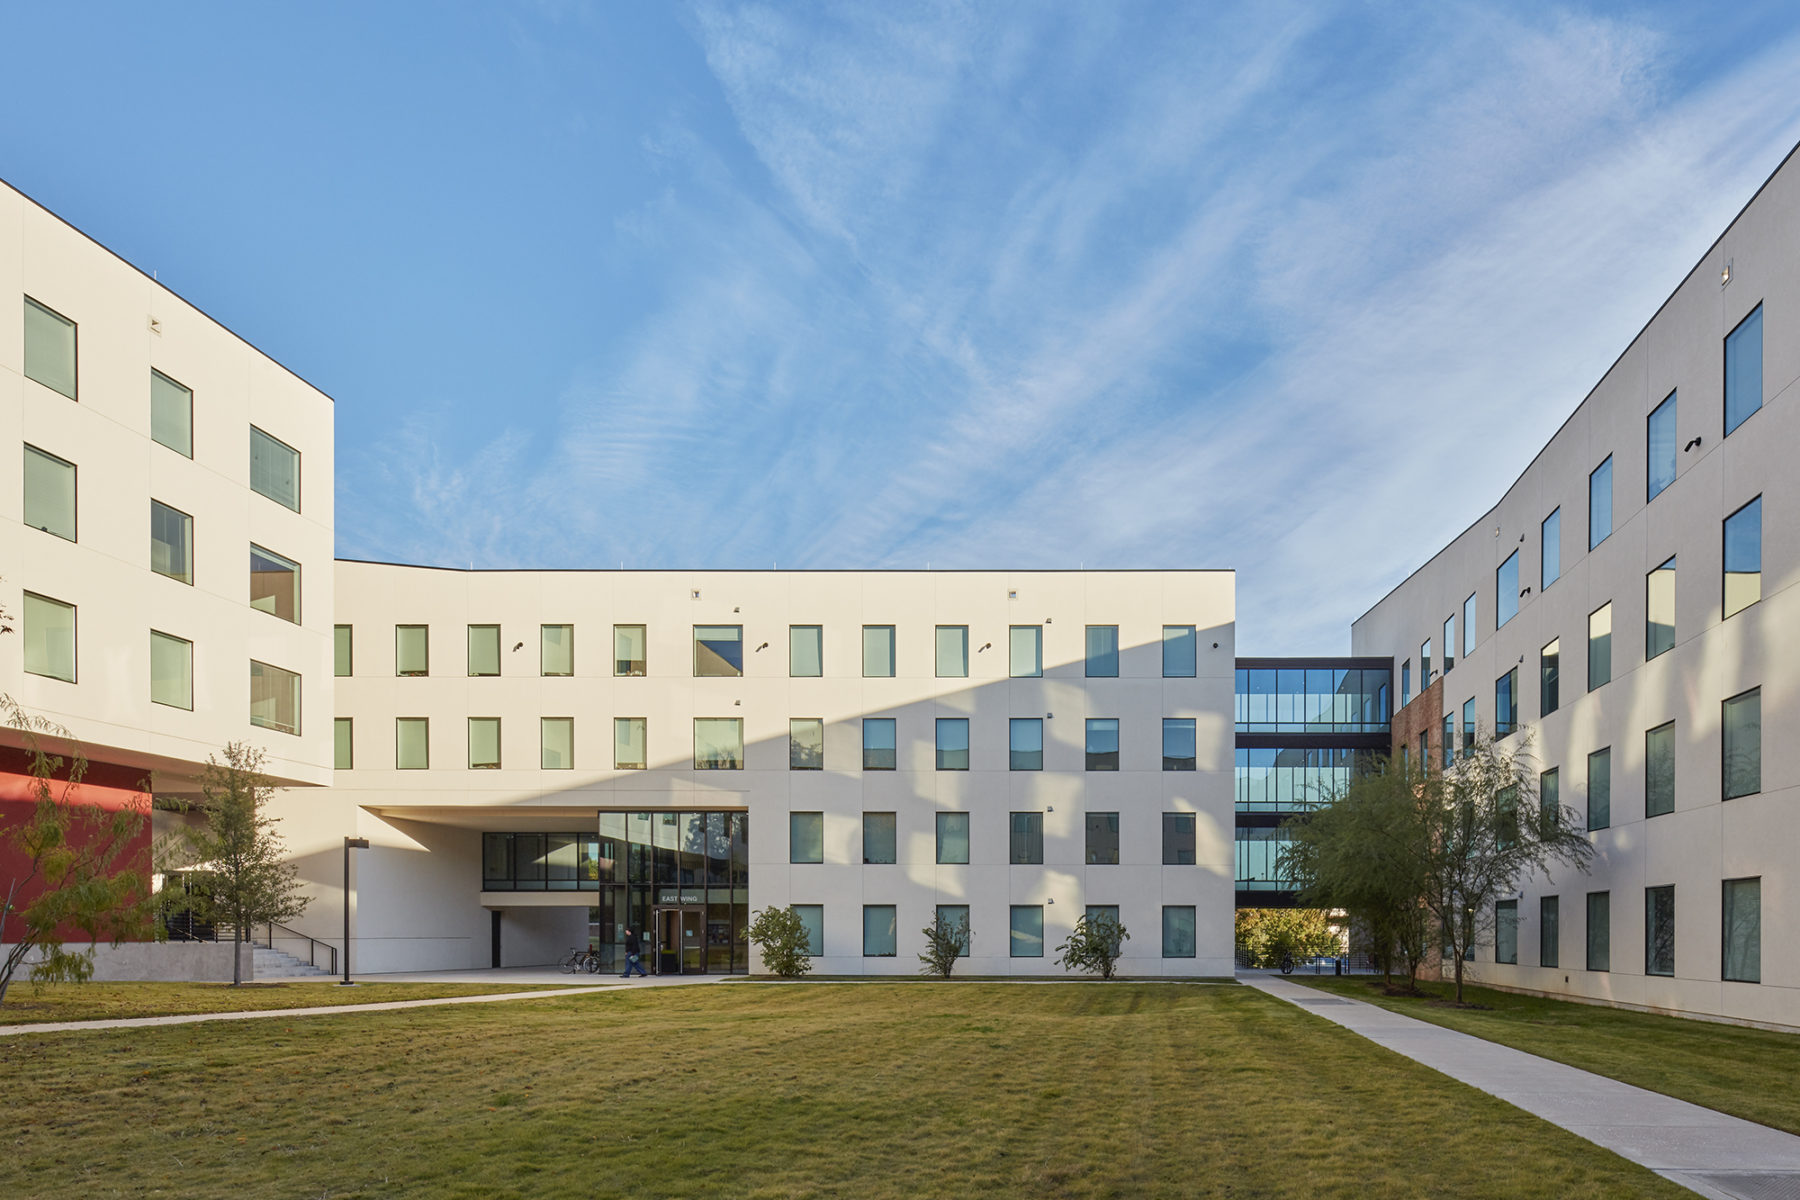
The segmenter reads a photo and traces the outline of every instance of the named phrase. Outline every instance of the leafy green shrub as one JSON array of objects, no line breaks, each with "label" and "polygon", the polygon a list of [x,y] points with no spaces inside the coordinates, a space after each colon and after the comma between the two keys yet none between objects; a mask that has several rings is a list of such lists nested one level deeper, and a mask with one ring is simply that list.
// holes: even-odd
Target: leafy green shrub
[{"label": "leafy green shrub", "polygon": [[926,939],[926,952],[918,956],[922,966],[921,973],[930,976],[950,978],[957,958],[967,954],[972,943],[972,934],[965,916],[951,921],[940,911],[936,915],[932,924],[923,928]]},{"label": "leafy green shrub", "polygon": [[755,914],[747,932],[748,939],[760,949],[765,968],[775,976],[786,979],[800,978],[812,968],[810,937],[797,911],[790,906],[766,908]]},{"label": "leafy green shrub", "polygon": [[1099,974],[1102,979],[1110,980],[1115,977],[1116,964],[1122,950],[1122,943],[1130,938],[1127,929],[1108,912],[1091,919],[1085,915],[1078,918],[1067,940],[1056,947],[1059,953],[1058,964],[1068,970],[1079,970]]}]

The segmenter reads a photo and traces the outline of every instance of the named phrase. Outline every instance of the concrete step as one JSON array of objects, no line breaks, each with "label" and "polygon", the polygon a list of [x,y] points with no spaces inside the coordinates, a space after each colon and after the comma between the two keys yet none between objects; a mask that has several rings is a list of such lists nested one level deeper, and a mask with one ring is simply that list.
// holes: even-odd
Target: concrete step
[{"label": "concrete step", "polygon": [[253,948],[252,977],[256,979],[328,977],[330,973],[323,968],[298,959],[281,950],[258,946]]}]

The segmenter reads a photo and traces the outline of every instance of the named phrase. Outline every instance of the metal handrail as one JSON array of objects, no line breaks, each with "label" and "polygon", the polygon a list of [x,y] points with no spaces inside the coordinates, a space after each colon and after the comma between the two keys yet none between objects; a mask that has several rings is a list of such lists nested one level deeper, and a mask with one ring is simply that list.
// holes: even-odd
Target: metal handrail
[{"label": "metal handrail", "polygon": [[278,927],[291,939],[302,939],[308,944],[308,964],[316,967],[320,965],[316,960],[321,947],[329,956],[326,968],[328,974],[337,974],[338,948],[329,943],[321,941],[285,925],[271,922],[266,926],[268,933],[266,940],[254,943],[274,950],[275,931]]}]

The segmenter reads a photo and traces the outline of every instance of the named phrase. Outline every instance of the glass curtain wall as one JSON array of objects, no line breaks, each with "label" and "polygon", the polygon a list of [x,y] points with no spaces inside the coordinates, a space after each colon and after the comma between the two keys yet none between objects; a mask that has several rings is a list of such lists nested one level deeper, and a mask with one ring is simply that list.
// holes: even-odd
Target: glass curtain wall
[{"label": "glass curtain wall", "polygon": [[596,833],[484,833],[482,890],[493,892],[590,892],[591,944],[602,956],[603,969],[622,970],[625,929],[649,930],[652,908],[682,906],[704,909],[705,969],[708,973],[746,973],[748,969],[748,814],[743,812],[667,811],[650,813],[602,812]]},{"label": "glass curtain wall", "polygon": [[1241,668],[1236,671],[1236,731],[1241,732],[1378,733],[1389,732],[1391,669],[1271,668]]}]

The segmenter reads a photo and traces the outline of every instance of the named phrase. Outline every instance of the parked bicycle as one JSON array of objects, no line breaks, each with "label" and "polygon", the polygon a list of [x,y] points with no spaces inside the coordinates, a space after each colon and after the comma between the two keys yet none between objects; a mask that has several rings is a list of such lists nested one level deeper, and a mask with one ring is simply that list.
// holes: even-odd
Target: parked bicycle
[{"label": "parked bicycle", "polygon": [[601,958],[597,951],[590,948],[572,947],[570,953],[558,962],[559,970],[565,974],[576,974],[580,973],[597,974],[601,969]]}]

